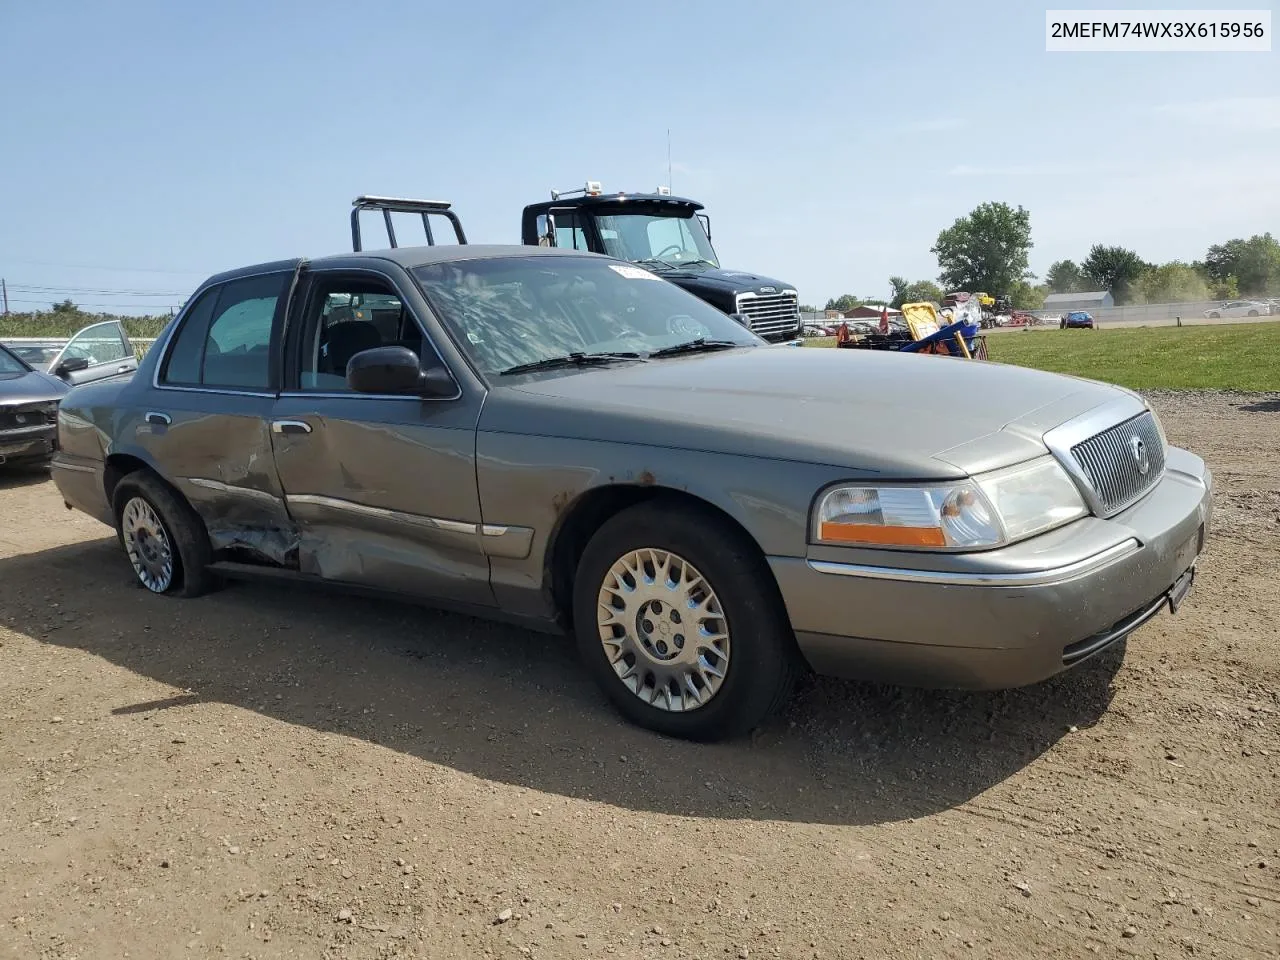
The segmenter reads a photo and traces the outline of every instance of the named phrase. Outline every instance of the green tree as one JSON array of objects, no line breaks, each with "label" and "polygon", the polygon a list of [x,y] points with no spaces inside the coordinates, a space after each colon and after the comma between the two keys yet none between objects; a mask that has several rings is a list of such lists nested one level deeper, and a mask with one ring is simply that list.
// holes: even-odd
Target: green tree
[{"label": "green tree", "polygon": [[1280,245],[1269,232],[1247,239],[1233,239],[1223,244],[1210,246],[1204,264],[1212,280],[1225,283],[1229,276],[1236,276],[1240,293],[1246,296],[1264,295],[1280,289]]},{"label": "green tree", "polygon": [[844,294],[837,298],[828,299],[825,309],[843,312],[850,311],[860,306],[864,305],[865,301],[857,296],[850,294]]},{"label": "green tree", "polygon": [[1070,293],[1082,291],[1083,275],[1079,266],[1073,260],[1058,260],[1051,265],[1045,277],[1045,282],[1050,293]]},{"label": "green tree", "polygon": [[1205,277],[1194,266],[1177,261],[1149,267],[1141,273],[1132,286],[1132,300],[1137,303],[1170,303],[1195,301],[1209,299],[1212,293]]},{"label": "green tree", "polygon": [[1051,290],[1045,285],[1035,285],[1027,280],[1019,280],[1012,285],[1008,294],[1012,308],[1020,310],[1037,310],[1043,307],[1045,297]]},{"label": "green tree", "polygon": [[1226,300],[1238,299],[1240,296],[1238,280],[1234,275],[1228,275],[1224,280],[1211,284],[1209,299]]},{"label": "green tree", "polygon": [[892,293],[889,304],[892,308],[899,308],[905,303],[924,302],[928,301],[941,303],[944,293],[938,285],[928,280],[909,282],[904,278],[899,276],[894,276],[889,281]]},{"label": "green tree", "polygon": [[820,309],[815,306],[807,304],[801,304],[798,308],[799,311],[803,313],[818,313]]},{"label": "green tree", "polygon": [[80,312],[78,306],[68,298],[61,302],[57,303],[51,305],[52,312],[56,314],[63,314],[76,313]]},{"label": "green tree", "polygon": [[1002,295],[1010,291],[1015,283],[1026,278],[1032,244],[1029,212],[1020,206],[1016,209],[1002,202],[988,202],[981,205],[940,232],[932,249],[940,265],[940,280],[947,288]]},{"label": "green tree", "polygon": [[1134,251],[1117,246],[1095,244],[1081,267],[1085,279],[1092,290],[1109,290],[1117,303],[1126,303],[1130,301],[1132,285],[1148,266]]}]

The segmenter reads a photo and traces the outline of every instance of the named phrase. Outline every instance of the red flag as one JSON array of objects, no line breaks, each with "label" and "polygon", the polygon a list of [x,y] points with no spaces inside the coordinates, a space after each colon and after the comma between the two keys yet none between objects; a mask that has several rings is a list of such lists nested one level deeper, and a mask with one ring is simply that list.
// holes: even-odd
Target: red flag
[{"label": "red flag", "polygon": [[880,333],[887,335],[889,331],[889,318],[887,305],[883,305],[880,321]]}]

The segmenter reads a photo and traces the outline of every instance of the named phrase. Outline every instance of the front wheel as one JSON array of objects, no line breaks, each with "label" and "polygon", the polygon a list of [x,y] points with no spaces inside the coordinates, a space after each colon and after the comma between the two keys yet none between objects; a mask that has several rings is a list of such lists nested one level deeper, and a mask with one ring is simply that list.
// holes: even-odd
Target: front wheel
[{"label": "front wheel", "polygon": [[1249,317],[1258,317],[1259,315],[1258,311],[1254,310],[1250,310],[1248,314]]},{"label": "front wheel", "polygon": [[156,477],[148,473],[140,472],[125,477],[117,486],[114,498],[118,537],[139,583],[153,593],[189,597],[198,596],[213,587],[216,577],[206,569],[212,558],[209,539],[202,523],[190,505]]},{"label": "front wheel", "polygon": [[1213,319],[1217,319],[1221,318],[1221,314],[1216,312],[1208,314],[1208,318]]},{"label": "front wheel", "polygon": [[791,694],[801,663],[775,583],[754,544],[729,523],[702,511],[682,506],[643,504],[622,512],[605,523],[590,541],[579,564],[574,589],[574,625],[579,652],[589,673],[623,715],[637,724],[667,735],[697,740],[719,740],[746,734],[779,708]]}]

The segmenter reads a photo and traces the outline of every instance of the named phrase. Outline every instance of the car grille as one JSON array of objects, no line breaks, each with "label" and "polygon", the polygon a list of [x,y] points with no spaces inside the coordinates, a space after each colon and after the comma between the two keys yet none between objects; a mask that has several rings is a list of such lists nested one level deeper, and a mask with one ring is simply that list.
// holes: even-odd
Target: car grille
[{"label": "car grille", "polygon": [[[1142,497],[1162,476],[1165,466],[1165,452],[1162,438],[1152,413],[1145,412],[1133,418],[1106,430],[1072,447],[1071,454],[1084,474],[1107,515],[1116,513]],[[1141,466],[1145,460],[1147,467],[1144,473]]]},{"label": "car grille", "polygon": [[764,338],[792,332],[799,326],[798,295],[793,293],[781,294],[738,294],[737,299],[737,312],[746,316],[750,320],[752,332]]},{"label": "car grille", "polygon": [[46,426],[56,423],[56,413],[46,413],[41,408],[44,404],[30,404],[0,407],[0,430],[25,429],[38,426]]}]

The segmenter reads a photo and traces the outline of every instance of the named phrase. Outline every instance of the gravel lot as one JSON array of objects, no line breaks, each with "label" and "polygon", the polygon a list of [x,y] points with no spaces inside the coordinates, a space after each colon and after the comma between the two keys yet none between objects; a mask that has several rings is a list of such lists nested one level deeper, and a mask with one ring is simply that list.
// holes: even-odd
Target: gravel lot
[{"label": "gravel lot", "polygon": [[1195,590],[1177,617],[1159,616],[1114,655],[1035,688],[996,694],[937,694],[819,680],[806,687],[784,716],[749,741],[710,747],[665,741],[621,723],[578,670],[568,644],[453,615],[266,584],[239,584],[194,602],[153,598],[137,587],[109,530],[65,509],[43,473],[0,479],[0,958],[51,958],[856,957],[1280,957],[1280,395],[1184,394],[1156,397],[1172,441],[1205,455],[1218,477],[1217,521]]}]

